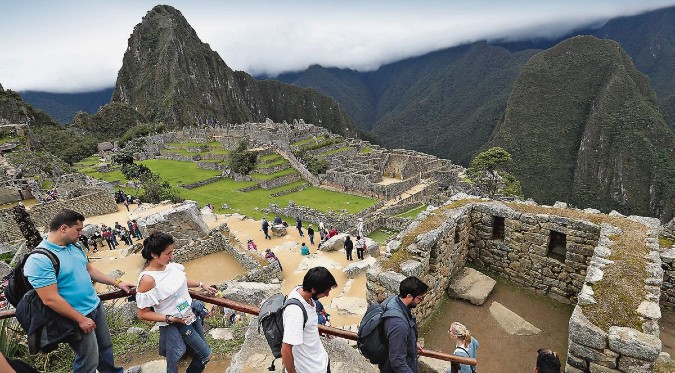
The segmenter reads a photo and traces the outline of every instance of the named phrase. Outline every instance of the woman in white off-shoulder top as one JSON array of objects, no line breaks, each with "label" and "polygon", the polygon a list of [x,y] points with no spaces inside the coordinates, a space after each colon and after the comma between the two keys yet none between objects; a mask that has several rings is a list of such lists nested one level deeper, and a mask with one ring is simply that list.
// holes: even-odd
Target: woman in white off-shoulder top
[{"label": "woman in white off-shoulder top", "polygon": [[[154,321],[160,326],[160,355],[167,357],[167,373],[177,372],[178,362],[187,349],[192,353],[193,359],[186,372],[191,373],[201,373],[211,357],[211,350],[205,340],[203,326],[202,312],[194,312],[192,300],[188,291],[188,287],[198,287],[209,292],[215,293],[216,289],[205,285],[200,281],[188,280],[181,264],[171,262],[173,257],[174,247],[174,241],[171,235],[161,232],[154,232],[143,241],[142,257],[146,259],[146,266],[140,274],[136,297],[138,309],[138,317],[143,320]],[[199,310],[203,310],[202,304],[194,307]]]}]

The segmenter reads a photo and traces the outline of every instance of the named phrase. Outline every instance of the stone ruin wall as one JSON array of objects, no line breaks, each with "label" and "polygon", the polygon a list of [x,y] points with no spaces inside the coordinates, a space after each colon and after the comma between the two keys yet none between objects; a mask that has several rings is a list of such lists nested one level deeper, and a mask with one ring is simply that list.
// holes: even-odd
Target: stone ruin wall
[{"label": "stone ruin wall", "polygon": [[[117,212],[118,208],[112,196],[107,189],[93,189],[93,192],[69,199],[63,199],[30,206],[28,212],[36,226],[39,229],[47,227],[49,223],[55,214],[64,208],[73,210],[82,213],[85,217],[90,216],[100,215]],[[15,240],[24,239],[12,216],[10,209],[4,209],[0,211],[0,242],[10,242]]]},{"label": "stone ruin wall", "polygon": [[204,221],[200,210],[194,202],[186,202],[168,210],[145,217],[137,220],[144,237],[155,231],[160,231],[171,234],[175,241],[174,261],[181,263],[196,259],[214,253],[224,251],[233,257],[247,272],[239,276],[234,280],[241,281],[270,282],[283,279],[278,264],[270,265],[261,253],[256,253],[243,249],[244,245],[230,234],[229,229],[225,223],[210,232]]},{"label": "stone ruin wall", "polygon": [[663,282],[661,288],[660,302],[662,306],[675,311],[675,246],[674,246],[660,253],[660,257],[662,262],[662,267],[664,271],[663,278]]},{"label": "stone ruin wall", "polygon": [[[600,228],[594,224],[551,215],[537,215],[523,214],[508,208],[496,208],[490,205],[476,205],[471,214],[471,227],[469,246],[469,258],[477,266],[499,274],[520,285],[534,290],[540,294],[544,294],[562,303],[574,303],[583,284],[588,264],[598,243]],[[567,242],[564,262],[547,256],[551,231],[565,234]],[[493,222],[495,216],[505,218],[505,230],[503,239],[493,239]]]},{"label": "stone ruin wall", "polygon": [[[413,311],[422,320],[428,317],[446,292],[451,278],[469,261],[473,261],[476,266],[486,268],[517,283],[565,303],[578,302],[569,324],[569,346],[566,372],[650,372],[654,367],[654,363],[661,349],[661,342],[658,337],[659,299],[662,276],[656,233],[652,231],[646,241],[651,251],[646,257],[645,268],[648,275],[646,283],[647,294],[637,311],[641,319],[642,330],[613,326],[606,331],[593,324],[583,315],[583,306],[593,302],[592,284],[602,280],[602,268],[609,264],[609,236],[616,233],[616,228],[605,224],[601,227],[586,221],[550,215],[521,213],[500,204],[475,203],[442,212],[442,219],[432,227],[422,226],[424,217],[415,221],[388,244],[388,249],[396,257],[397,251],[406,250],[400,258],[398,271],[383,270],[380,263],[367,271],[368,302],[373,302],[379,294],[386,296],[397,294],[400,281],[411,274],[417,276],[431,287],[425,301]],[[567,238],[565,263],[547,256],[548,238],[551,231],[565,233]],[[503,239],[493,239],[493,220],[495,216],[505,218]],[[407,248],[401,247],[401,242],[410,235],[418,234]],[[429,217],[429,211],[422,214]]]}]

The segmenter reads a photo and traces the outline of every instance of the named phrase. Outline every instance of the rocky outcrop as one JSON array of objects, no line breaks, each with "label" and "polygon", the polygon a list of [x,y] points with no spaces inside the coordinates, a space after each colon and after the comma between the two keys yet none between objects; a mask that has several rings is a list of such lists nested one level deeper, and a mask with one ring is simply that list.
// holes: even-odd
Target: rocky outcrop
[{"label": "rocky outcrop", "polygon": [[195,31],[177,9],[166,5],[158,5],[148,12],[140,23],[136,25],[130,37],[111,101],[124,103],[134,108],[150,121],[163,122],[170,126],[196,125],[200,126],[223,123],[264,122],[267,117],[278,123],[302,117],[310,123],[320,123],[337,134],[355,134],[356,130],[349,116],[334,100],[315,91],[271,80],[258,81],[242,71],[233,72],[221,58],[208,44],[202,42]]},{"label": "rocky outcrop", "polygon": [[[245,336],[245,340],[240,350],[233,356],[231,365],[225,372],[229,373],[266,372],[272,363],[273,359],[269,346],[261,333],[258,333],[257,326],[257,318],[254,317],[249,324]],[[353,372],[374,373],[378,370],[372,365],[355,349],[350,346],[344,341],[338,338],[329,340],[321,337],[321,340],[328,353],[332,372]],[[279,358],[275,363],[275,370],[270,370],[273,372],[282,373],[282,365]]]}]

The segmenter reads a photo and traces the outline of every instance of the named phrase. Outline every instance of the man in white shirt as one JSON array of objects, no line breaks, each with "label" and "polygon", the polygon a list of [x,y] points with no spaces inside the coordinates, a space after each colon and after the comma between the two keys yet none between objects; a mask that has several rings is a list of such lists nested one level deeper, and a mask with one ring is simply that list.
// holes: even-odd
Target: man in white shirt
[{"label": "man in white shirt", "polygon": [[318,329],[318,320],[315,301],[320,298],[328,296],[331,290],[337,286],[335,278],[325,267],[316,267],[311,269],[305,274],[302,285],[295,288],[289,293],[288,298],[297,298],[305,308],[308,318],[303,329],[304,316],[301,309],[296,306],[289,306],[284,309],[283,315],[284,333],[281,351],[283,364],[287,373],[317,373],[330,372],[328,355],[320,339]]}]

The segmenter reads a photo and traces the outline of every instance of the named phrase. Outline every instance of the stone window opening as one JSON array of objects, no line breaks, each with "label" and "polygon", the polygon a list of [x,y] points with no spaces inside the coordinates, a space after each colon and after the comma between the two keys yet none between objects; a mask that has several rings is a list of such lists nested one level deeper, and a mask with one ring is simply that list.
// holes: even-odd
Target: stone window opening
[{"label": "stone window opening", "polygon": [[566,234],[552,230],[550,233],[547,254],[547,256],[555,259],[564,263],[567,249],[566,246]]},{"label": "stone window opening", "polygon": [[505,217],[493,216],[492,233],[492,240],[502,240],[504,239],[505,231]]},{"label": "stone window opening", "polygon": [[460,235],[458,229],[455,229],[454,238],[454,243],[457,244],[460,242]]}]

